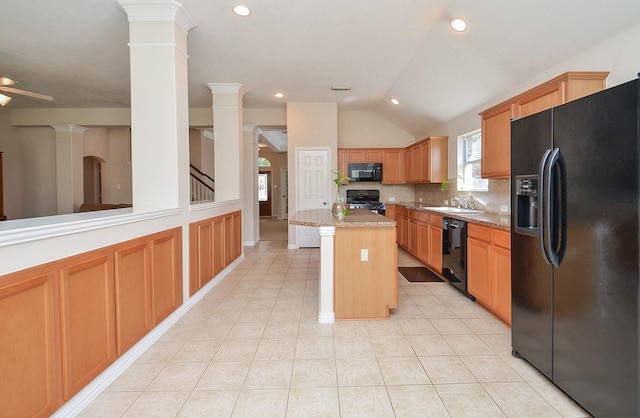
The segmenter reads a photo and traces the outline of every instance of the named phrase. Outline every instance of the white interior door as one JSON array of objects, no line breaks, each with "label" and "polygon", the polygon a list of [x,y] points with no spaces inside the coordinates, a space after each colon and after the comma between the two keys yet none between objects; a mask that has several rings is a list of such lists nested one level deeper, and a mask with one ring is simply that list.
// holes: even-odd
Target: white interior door
[{"label": "white interior door", "polygon": [[[296,177],[297,181],[297,210],[328,208],[329,163],[329,149],[302,149],[297,151],[297,173]],[[320,247],[320,239],[319,232],[317,227],[311,227],[297,226],[297,243],[298,247]]]}]

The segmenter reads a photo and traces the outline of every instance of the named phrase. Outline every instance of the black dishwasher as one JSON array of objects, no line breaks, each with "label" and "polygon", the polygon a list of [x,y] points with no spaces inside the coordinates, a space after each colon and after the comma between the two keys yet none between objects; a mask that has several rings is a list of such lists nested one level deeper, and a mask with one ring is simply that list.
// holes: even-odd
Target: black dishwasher
[{"label": "black dishwasher", "polygon": [[442,275],[448,279],[449,283],[459,290],[470,299],[475,301],[474,297],[467,292],[467,276],[466,272],[467,260],[467,222],[456,219],[444,217],[442,222],[443,224],[443,246],[442,269]]}]

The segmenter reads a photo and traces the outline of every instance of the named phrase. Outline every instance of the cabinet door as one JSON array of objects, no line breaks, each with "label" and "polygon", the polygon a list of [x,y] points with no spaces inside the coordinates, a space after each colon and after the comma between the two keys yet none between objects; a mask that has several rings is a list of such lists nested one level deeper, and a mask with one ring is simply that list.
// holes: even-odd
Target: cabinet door
[{"label": "cabinet door", "polygon": [[443,272],[442,271],[442,255],[443,251],[442,242],[442,235],[443,231],[442,228],[436,227],[430,224],[429,229],[429,239],[430,243],[429,254],[429,264],[432,269],[439,273]]},{"label": "cabinet door", "polygon": [[490,244],[473,238],[468,238],[467,243],[467,284],[469,293],[473,295],[480,302],[489,307],[491,306],[491,280],[490,257]]},{"label": "cabinet door", "polygon": [[430,264],[429,260],[430,250],[429,225],[423,222],[416,222],[417,234],[417,241],[418,239],[417,252],[416,257],[425,264],[428,265]]},{"label": "cabinet door", "polygon": [[408,247],[408,219],[406,215],[402,215],[398,214],[397,225],[397,241],[399,245],[405,249],[409,248]]},{"label": "cabinet door", "polygon": [[395,220],[397,219],[397,216],[396,205],[392,204],[387,204],[386,207],[385,212],[385,216],[390,219]]},{"label": "cabinet door", "polygon": [[365,149],[350,149],[349,152],[349,162],[356,162],[362,163],[367,162],[367,150]]},{"label": "cabinet door", "polygon": [[416,255],[418,251],[418,230],[417,226],[418,222],[414,219],[410,218],[408,220],[408,230],[409,234],[408,239],[408,249],[407,247],[408,252],[412,254],[412,255]]},{"label": "cabinet door", "polygon": [[0,380],[0,398],[2,402],[2,411],[0,416],[13,417],[49,417],[62,402],[60,389],[60,366],[59,335],[56,328],[58,307],[57,296],[54,292],[54,270],[38,268],[5,276],[0,279],[0,316],[2,323],[0,327],[0,369],[2,373]]},{"label": "cabinet door", "polygon": [[383,161],[382,156],[382,149],[367,149],[366,152],[366,162],[375,163],[380,163]]},{"label": "cabinet door", "polygon": [[525,96],[516,102],[514,110],[515,117],[525,117],[564,103],[563,102],[565,83],[559,83],[530,95]]},{"label": "cabinet door", "polygon": [[405,151],[402,149],[385,149],[382,154],[383,172],[383,177],[382,184],[400,184],[405,183]]},{"label": "cabinet door", "polygon": [[149,251],[146,241],[137,241],[136,244],[115,251],[115,276],[116,330],[117,354],[121,355],[125,352],[152,329],[150,290]]},{"label": "cabinet door", "polygon": [[420,145],[417,146],[414,146],[411,150],[412,163],[411,164],[412,172],[411,177],[414,182],[423,182],[423,156],[422,149]]},{"label": "cabinet door", "polygon": [[241,219],[241,215],[239,211],[232,214],[233,228],[232,227],[233,233],[233,260],[237,259],[242,253],[242,236]]},{"label": "cabinet door", "polygon": [[431,182],[442,182],[448,180],[448,137],[430,137],[428,144],[429,151],[428,156],[429,159],[428,170],[426,181]]},{"label": "cabinet door", "polygon": [[492,264],[493,298],[494,302],[493,307],[496,313],[505,321],[511,325],[511,254],[510,250],[496,246],[492,246]]},{"label": "cabinet door", "polygon": [[113,258],[111,254],[100,255],[92,252],[87,255],[80,256],[66,264],[59,272],[60,284],[63,387],[64,400],[68,400],[113,362],[116,357],[116,344]]},{"label": "cabinet door", "polygon": [[481,173],[482,177],[493,178],[509,178],[510,172],[510,124],[512,116],[512,106],[509,104],[501,108],[493,110],[490,114],[482,114],[482,162]]}]

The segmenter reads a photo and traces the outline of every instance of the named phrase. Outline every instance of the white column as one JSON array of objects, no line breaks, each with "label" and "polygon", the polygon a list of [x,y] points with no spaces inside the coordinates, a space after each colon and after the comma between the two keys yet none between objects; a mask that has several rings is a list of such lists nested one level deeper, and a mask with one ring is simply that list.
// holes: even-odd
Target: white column
[{"label": "white column", "polygon": [[214,135],[215,181],[216,187],[215,200],[219,202],[240,199],[243,173],[241,171],[243,127],[242,108],[242,98],[245,92],[242,84],[234,83],[207,83],[212,92]]},{"label": "white column", "polygon": [[259,205],[257,193],[257,180],[258,168],[257,164],[258,154],[258,134],[255,125],[245,124],[243,127],[243,158],[242,165],[243,177],[242,200],[243,242],[245,246],[255,246],[260,237],[259,230]]},{"label": "white column", "polygon": [[57,196],[57,214],[67,214],[77,212],[84,199],[83,146],[83,134],[86,130],[86,128],[74,125],[66,124],[56,124],[51,126],[55,129],[56,143],[56,174]]},{"label": "white column", "polygon": [[172,0],[118,0],[129,19],[131,89],[132,163],[133,211],[141,211],[185,207],[189,205],[188,105],[187,33],[195,24],[182,8],[182,4]]},{"label": "white column", "polygon": [[319,323],[331,323],[335,322],[334,301],[334,247],[335,227],[331,226],[319,226],[320,242],[320,268],[319,291]]}]

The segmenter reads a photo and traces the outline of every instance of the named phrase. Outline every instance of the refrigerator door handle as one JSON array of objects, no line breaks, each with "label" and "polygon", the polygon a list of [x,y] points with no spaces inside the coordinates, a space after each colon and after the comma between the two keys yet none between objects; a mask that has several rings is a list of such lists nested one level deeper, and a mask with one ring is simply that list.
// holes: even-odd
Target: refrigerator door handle
[{"label": "refrigerator door handle", "polygon": [[544,261],[549,265],[551,265],[551,260],[546,246],[547,240],[546,238],[549,232],[548,229],[548,223],[547,219],[551,216],[547,214],[549,203],[547,195],[547,176],[548,174],[547,169],[549,157],[551,153],[551,149],[547,149],[540,161],[539,176],[539,190],[538,194],[539,198],[538,225],[540,233],[540,248]]},{"label": "refrigerator door handle", "polygon": [[[559,148],[555,148],[552,153],[547,164],[547,169],[545,189],[546,192],[545,199],[547,203],[546,207],[545,220],[547,224],[547,230],[545,236],[546,242],[545,247],[552,266],[559,267],[565,254],[566,244],[566,224],[567,220],[566,199],[566,165]],[[558,209],[556,213],[561,219],[552,220],[552,205],[557,205]],[[556,188],[552,187],[555,183],[559,186]],[[554,178],[557,172],[559,178]]]}]

